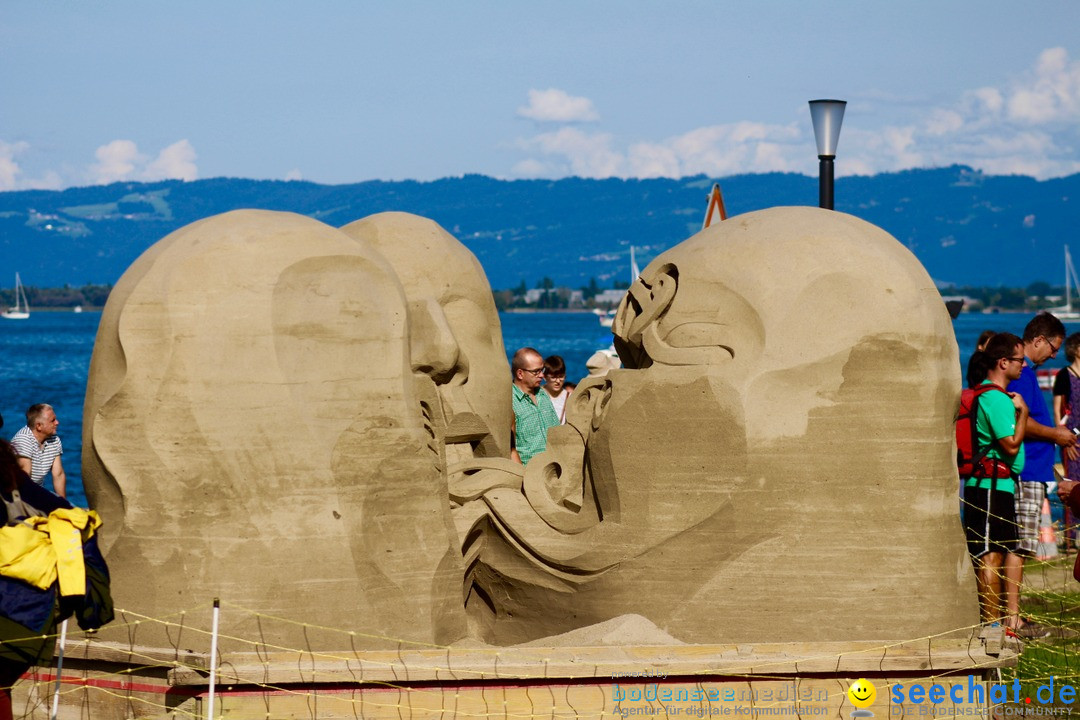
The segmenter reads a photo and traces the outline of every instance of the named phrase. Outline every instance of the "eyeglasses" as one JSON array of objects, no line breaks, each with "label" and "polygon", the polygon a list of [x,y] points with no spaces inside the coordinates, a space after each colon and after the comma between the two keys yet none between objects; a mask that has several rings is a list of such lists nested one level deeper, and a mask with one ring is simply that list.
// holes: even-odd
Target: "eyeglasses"
[{"label": "eyeglasses", "polygon": [[1021,362],[1019,363],[1023,363],[1025,358],[1022,356],[1018,358],[1009,357],[1007,358],[1002,358],[1005,360],[1011,362]]},{"label": "eyeglasses", "polygon": [[545,373],[545,367],[539,367],[541,368],[534,369],[522,368],[523,371],[531,374],[536,377],[537,377]]},{"label": "eyeglasses", "polygon": [[1052,358],[1054,358],[1060,348],[1060,344],[1055,347],[1053,343],[1046,336],[1042,336],[1044,340],[1052,349],[1050,356]]}]

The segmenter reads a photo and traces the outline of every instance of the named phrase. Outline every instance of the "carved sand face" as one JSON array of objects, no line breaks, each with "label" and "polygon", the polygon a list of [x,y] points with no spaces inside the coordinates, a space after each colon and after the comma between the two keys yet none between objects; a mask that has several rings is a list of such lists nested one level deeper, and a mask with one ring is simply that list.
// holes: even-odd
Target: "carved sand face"
[{"label": "carved sand face", "polygon": [[[406,299],[393,271],[378,252],[315,220],[285,213],[246,211],[214,217],[177,231],[139,262],[103,315],[86,404],[93,462],[87,468],[87,491],[113,497],[109,522],[119,534],[109,553],[117,595],[149,614],[164,615],[203,595],[226,591],[240,605],[341,628],[360,615],[390,636],[453,639],[464,629],[446,610],[460,605],[460,565],[445,500],[445,481],[433,460],[409,365]],[[325,589],[334,601],[310,606],[306,581]],[[252,558],[275,557],[272,571]]]},{"label": "carved sand face", "polygon": [[472,442],[478,455],[501,457],[509,453],[509,430],[511,419],[507,385],[509,370],[503,346],[497,311],[483,270],[471,252],[433,221],[405,213],[381,213],[346,225],[341,231],[376,248],[390,262],[403,285],[408,303],[411,364],[423,399],[432,395],[425,386],[434,383],[440,407],[430,410],[445,417],[447,443]]},{"label": "carved sand face", "polygon": [[[492,636],[514,640],[535,636],[525,617],[552,633],[624,613],[642,614],[678,638],[700,642],[904,638],[930,621],[938,631],[964,626],[974,619],[970,571],[958,573],[966,555],[955,518],[955,468],[951,452],[952,422],[959,385],[957,352],[947,313],[928,275],[909,252],[883,231],[853,217],[812,208],[777,208],[729,219],[663,253],[647,267],[620,308],[613,329],[625,368],[581,385],[569,400],[567,425],[551,430],[548,447],[526,467],[522,492],[497,488],[484,496],[506,545],[480,556],[493,570],[475,574],[498,590]],[[711,623],[709,618],[738,616],[739,624]],[[824,596],[830,597],[828,618],[819,611]]]}]

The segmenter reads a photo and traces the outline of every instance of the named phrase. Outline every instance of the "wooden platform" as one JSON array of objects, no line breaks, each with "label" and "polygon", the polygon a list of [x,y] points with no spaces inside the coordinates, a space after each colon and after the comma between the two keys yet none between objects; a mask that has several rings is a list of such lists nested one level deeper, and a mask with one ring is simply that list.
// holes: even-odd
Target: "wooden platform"
[{"label": "wooden platform", "polygon": [[[234,653],[222,655],[215,690],[215,718],[415,719],[484,718],[619,718],[628,716],[767,718],[847,717],[853,709],[844,694],[853,680],[865,677],[877,686],[877,702],[870,708],[877,717],[985,715],[985,703],[890,707],[889,687],[894,683],[955,684],[989,680],[996,668],[1016,663],[1014,654],[988,655],[974,632],[971,637],[917,641],[903,644],[850,643],[544,648],[490,648],[400,649],[395,651]],[[205,654],[118,645],[85,639],[68,643],[62,676],[59,719],[207,718],[209,699],[209,657]],[[56,670],[41,667],[28,674],[15,689],[15,717],[49,718]]]}]

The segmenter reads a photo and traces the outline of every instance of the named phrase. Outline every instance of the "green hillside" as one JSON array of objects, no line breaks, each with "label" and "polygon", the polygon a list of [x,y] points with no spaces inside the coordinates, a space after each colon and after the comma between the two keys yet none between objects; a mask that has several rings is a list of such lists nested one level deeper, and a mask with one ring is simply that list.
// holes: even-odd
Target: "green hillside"
[{"label": "green hillside", "polygon": [[[296,212],[339,226],[373,213],[390,210],[413,212],[436,220],[473,250],[483,264],[494,287],[505,288],[549,277],[559,284],[581,287],[594,277],[604,285],[627,274],[630,245],[636,246],[640,265],[700,229],[712,178],[625,180],[498,180],[479,175],[433,181],[368,182],[332,186],[309,183],[218,178],[189,182],[127,183],[53,191],[0,192],[0,285],[9,286],[17,269],[27,285],[46,287],[114,283],[130,263],[152,243],[181,226],[211,215],[245,207]],[[1040,182],[1028,177],[984,175],[963,166],[838,179],[835,208],[882,226],[912,250],[939,282],[1024,287],[1036,280],[1062,283],[1062,247],[1076,236],[1080,175]],[[778,205],[816,205],[817,178],[775,173],[719,178],[730,215]]]}]

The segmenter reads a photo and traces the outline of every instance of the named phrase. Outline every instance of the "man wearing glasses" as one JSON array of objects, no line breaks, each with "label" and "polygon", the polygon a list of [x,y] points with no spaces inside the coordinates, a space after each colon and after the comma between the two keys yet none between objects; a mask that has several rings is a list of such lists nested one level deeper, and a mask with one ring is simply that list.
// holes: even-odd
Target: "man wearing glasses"
[{"label": "man wearing glasses", "polygon": [[[1038,384],[1035,368],[1055,357],[1064,340],[1065,328],[1061,321],[1052,314],[1043,312],[1035,316],[1026,326],[1023,336],[1025,362],[1019,378],[1009,383],[1007,390],[1021,394],[1029,409],[1024,440],[1025,461],[1016,496],[1016,512],[1019,539],[1016,554],[1026,559],[1036,554],[1041,511],[1048,483],[1055,481],[1053,466],[1056,446],[1061,446],[1067,454],[1075,452],[1076,438],[1066,427],[1056,425]],[[1016,630],[1018,635],[1029,637],[1039,630],[1023,622]]]},{"label": "man wearing glasses", "polygon": [[543,358],[538,351],[530,347],[525,347],[516,351],[512,359],[512,403],[515,416],[514,433],[514,446],[522,464],[527,464],[531,458],[546,449],[547,433],[549,428],[559,425],[559,418],[546,392],[538,392],[541,386],[545,370]]}]

